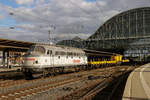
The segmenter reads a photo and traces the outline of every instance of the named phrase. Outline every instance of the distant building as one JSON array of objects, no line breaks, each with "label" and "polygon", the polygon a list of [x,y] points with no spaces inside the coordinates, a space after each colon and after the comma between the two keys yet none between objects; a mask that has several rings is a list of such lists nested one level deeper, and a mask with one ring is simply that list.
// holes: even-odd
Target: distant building
[{"label": "distant building", "polygon": [[63,45],[71,47],[74,47],[81,48],[83,39],[81,39],[81,38],[77,36],[69,40],[64,40],[57,42],[57,45]]}]

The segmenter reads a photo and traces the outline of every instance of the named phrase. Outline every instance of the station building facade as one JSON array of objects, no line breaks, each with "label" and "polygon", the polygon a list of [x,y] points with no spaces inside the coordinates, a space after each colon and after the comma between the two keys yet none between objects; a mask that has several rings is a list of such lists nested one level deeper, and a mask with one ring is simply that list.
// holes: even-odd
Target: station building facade
[{"label": "station building facade", "polygon": [[123,54],[127,57],[134,58],[142,60],[146,58],[150,52],[150,46],[149,48],[150,42],[150,7],[144,7],[140,8],[137,8],[126,11],[119,14],[113,17],[107,21],[102,25],[99,28],[96,32],[87,39],[87,42],[89,42],[88,47],[90,49],[94,48],[98,50],[105,49],[111,49],[111,50],[115,49],[120,50],[118,49],[123,50]]}]

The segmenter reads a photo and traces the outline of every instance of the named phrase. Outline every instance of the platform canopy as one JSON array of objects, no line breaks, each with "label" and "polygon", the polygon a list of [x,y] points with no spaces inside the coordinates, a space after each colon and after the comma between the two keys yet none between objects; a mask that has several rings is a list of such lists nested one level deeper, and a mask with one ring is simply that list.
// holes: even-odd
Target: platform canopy
[{"label": "platform canopy", "polygon": [[28,50],[30,46],[34,45],[36,43],[30,42],[29,42],[14,40],[4,39],[0,38],[0,50],[12,50],[13,52],[13,50],[17,51],[15,50],[20,51],[27,51]]}]

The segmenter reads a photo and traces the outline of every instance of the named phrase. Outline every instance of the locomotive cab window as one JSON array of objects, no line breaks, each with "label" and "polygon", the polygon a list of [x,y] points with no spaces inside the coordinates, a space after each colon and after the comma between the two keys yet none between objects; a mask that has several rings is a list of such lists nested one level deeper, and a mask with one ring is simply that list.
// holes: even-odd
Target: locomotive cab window
[{"label": "locomotive cab window", "polygon": [[42,46],[32,46],[28,51],[28,52],[40,54],[45,54],[45,50],[46,51],[44,47]]},{"label": "locomotive cab window", "polygon": [[49,54],[52,55],[52,50],[48,50],[47,53],[48,56]]},{"label": "locomotive cab window", "polygon": [[35,52],[37,52],[43,54],[45,53],[45,48],[41,46],[35,46],[34,51]]}]

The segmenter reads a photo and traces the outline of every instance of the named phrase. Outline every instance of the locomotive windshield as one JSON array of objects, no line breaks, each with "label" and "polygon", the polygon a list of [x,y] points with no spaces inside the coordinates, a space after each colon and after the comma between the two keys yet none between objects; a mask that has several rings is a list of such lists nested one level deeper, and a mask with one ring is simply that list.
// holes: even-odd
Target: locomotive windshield
[{"label": "locomotive windshield", "polygon": [[44,47],[42,46],[32,46],[28,51],[28,53],[32,53],[41,54],[45,54],[45,50],[46,51]]}]

